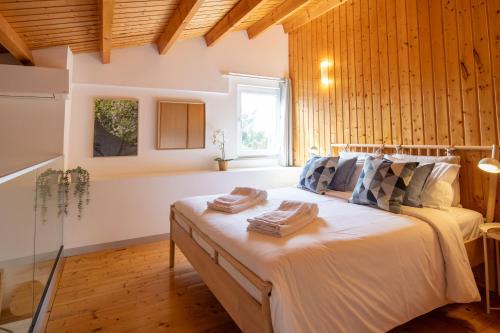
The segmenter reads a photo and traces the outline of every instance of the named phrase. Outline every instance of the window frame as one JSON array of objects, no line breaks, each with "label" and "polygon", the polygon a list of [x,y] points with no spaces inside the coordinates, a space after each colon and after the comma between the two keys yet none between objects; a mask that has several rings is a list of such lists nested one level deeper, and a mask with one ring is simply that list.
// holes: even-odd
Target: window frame
[{"label": "window frame", "polygon": [[[269,85],[269,86],[243,84],[237,84],[237,148],[237,154],[238,158],[278,158],[279,156],[279,137],[278,139],[281,117],[281,91],[279,87]],[[242,150],[242,140],[241,118],[242,108],[241,97],[244,92],[265,94],[274,96],[276,97],[277,107],[275,111],[276,122],[275,129],[276,136],[272,138],[271,149],[261,150]]]}]

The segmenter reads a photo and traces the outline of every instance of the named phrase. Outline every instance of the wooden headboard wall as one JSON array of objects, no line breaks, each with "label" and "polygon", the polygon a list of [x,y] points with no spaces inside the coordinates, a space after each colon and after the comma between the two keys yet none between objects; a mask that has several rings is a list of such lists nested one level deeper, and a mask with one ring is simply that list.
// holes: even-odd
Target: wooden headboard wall
[{"label": "wooden headboard wall", "polygon": [[[289,62],[293,96],[293,163],[301,166],[307,158],[310,147],[317,146],[321,154],[327,154],[332,143],[358,143],[420,145],[486,146],[500,144],[500,1],[496,0],[349,0],[326,14],[289,33]],[[487,176],[474,167],[481,154],[475,152],[463,157],[463,163],[471,167],[464,167],[461,174],[466,186],[461,191],[472,199],[469,207],[484,211],[485,193],[488,187]],[[325,85],[321,82],[321,63],[327,60],[329,64],[328,78],[331,84]],[[497,203],[497,221],[500,221],[500,204]]]}]

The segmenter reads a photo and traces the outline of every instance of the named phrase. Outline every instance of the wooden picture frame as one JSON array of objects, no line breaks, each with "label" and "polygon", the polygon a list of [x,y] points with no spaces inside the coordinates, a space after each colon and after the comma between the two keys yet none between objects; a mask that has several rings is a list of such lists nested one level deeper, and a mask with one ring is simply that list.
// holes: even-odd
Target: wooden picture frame
[{"label": "wooden picture frame", "polygon": [[206,126],[205,113],[205,103],[200,102],[170,101],[158,100],[157,123],[157,150],[164,150],[187,149],[205,149]]}]

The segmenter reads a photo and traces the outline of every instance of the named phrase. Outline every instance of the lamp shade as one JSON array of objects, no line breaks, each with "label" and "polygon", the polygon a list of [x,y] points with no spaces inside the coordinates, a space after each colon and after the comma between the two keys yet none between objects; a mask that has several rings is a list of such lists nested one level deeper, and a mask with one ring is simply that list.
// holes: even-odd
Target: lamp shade
[{"label": "lamp shade", "polygon": [[500,173],[500,163],[498,160],[491,158],[484,158],[479,161],[478,166],[480,169],[486,172],[491,173],[497,174]]}]

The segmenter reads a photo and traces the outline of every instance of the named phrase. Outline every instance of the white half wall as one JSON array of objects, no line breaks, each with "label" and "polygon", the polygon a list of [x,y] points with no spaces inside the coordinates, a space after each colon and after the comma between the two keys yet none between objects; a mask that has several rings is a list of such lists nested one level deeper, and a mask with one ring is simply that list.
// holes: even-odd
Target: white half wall
[{"label": "white half wall", "polygon": [[63,150],[64,115],[65,100],[18,98],[0,97],[0,177],[31,166],[62,154]]},{"label": "white half wall", "polygon": [[64,231],[64,241],[66,249],[76,248],[117,241],[162,234],[170,232],[169,217],[170,205],[183,197],[221,193],[227,193],[236,186],[252,186],[265,189],[290,186],[296,183],[300,172],[300,168],[263,168],[232,170],[225,172],[212,171],[179,173],[92,181],[90,190],[91,200],[89,206],[84,207],[82,219],[78,221],[74,207],[76,203],[71,201],[72,212],[66,220]]}]

